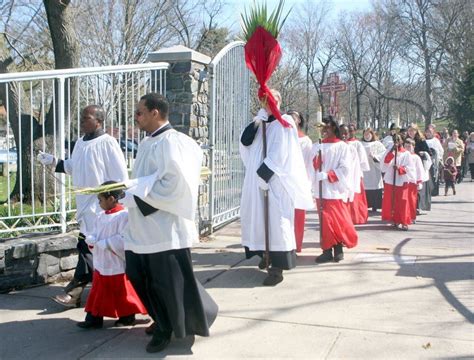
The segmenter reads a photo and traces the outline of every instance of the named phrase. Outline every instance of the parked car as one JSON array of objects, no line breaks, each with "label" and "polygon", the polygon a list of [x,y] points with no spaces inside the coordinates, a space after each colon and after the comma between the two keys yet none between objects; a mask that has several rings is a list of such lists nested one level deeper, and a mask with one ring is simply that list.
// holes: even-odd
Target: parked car
[{"label": "parked car", "polygon": [[15,147],[14,147],[7,150],[8,149],[0,149],[0,163],[6,164],[8,161],[11,165],[12,164],[17,162],[17,151]]},{"label": "parked car", "polygon": [[127,139],[125,142],[125,139],[121,139],[120,142],[120,146],[121,150],[125,153],[132,154],[133,158],[137,157],[136,156],[137,151],[138,147],[138,143],[135,140],[131,139]]},{"label": "parked car", "polygon": [[[17,168],[17,151],[15,147],[8,149],[0,149],[0,175],[7,176],[6,170],[8,169],[11,172],[15,172]],[[9,166],[6,165],[9,164]]]}]

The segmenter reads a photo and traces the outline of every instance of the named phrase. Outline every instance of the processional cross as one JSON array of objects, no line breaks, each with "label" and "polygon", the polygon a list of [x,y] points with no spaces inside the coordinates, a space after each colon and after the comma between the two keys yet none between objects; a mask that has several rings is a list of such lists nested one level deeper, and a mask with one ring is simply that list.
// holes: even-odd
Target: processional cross
[{"label": "processional cross", "polygon": [[335,118],[338,112],[337,93],[342,92],[347,90],[347,84],[339,82],[339,77],[337,73],[331,73],[328,77],[326,85],[321,85],[320,89],[322,93],[330,93],[330,99],[329,114]]}]

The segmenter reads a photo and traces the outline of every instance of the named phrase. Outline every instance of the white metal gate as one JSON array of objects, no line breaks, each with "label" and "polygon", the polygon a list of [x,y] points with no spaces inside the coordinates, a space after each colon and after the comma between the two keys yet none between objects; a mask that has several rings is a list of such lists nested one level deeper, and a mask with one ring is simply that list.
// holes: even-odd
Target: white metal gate
[{"label": "white metal gate", "polygon": [[[0,238],[14,236],[19,232],[60,230],[64,233],[68,224],[74,223],[75,205],[71,177],[66,178],[64,174],[53,174],[54,170],[50,170],[38,164],[36,154],[38,150],[46,151],[45,134],[47,109],[51,108],[54,126],[51,136],[54,140],[52,151],[56,158],[64,159],[70,156],[73,141],[79,137],[80,110],[86,105],[97,104],[102,106],[106,113],[104,130],[117,139],[127,161],[128,167],[132,167],[139,140],[144,136],[134,125],[135,105],[143,94],[152,91],[166,94],[166,74],[169,63],[149,63],[143,64],[127,65],[0,74],[0,90],[6,94],[3,106],[7,120],[12,112],[18,120],[19,144],[14,144],[11,126],[6,126],[6,136],[0,144],[0,160],[3,169],[0,175]],[[18,176],[20,200],[16,202],[11,201],[10,194]],[[23,168],[30,168],[31,174],[35,174],[28,183],[22,179]],[[27,184],[31,189],[31,201],[27,202],[23,201],[23,191]],[[22,142],[30,142],[29,156],[25,162]],[[14,107],[12,99],[13,94],[17,100]],[[37,140],[33,137],[41,133]],[[36,199],[39,192],[41,199]]]},{"label": "white metal gate", "polygon": [[210,164],[211,168],[209,214],[213,229],[239,217],[241,192],[244,178],[244,169],[239,152],[239,144],[241,132],[249,121],[250,115],[250,73],[245,64],[244,48],[245,42],[238,41],[228,45],[220,51],[209,65],[210,83]]}]

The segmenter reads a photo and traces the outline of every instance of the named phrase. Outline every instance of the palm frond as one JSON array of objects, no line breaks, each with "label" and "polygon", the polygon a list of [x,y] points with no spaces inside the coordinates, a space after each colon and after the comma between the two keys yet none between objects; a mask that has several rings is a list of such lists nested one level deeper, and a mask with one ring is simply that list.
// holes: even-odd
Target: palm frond
[{"label": "palm frond", "polygon": [[284,17],[283,12],[285,0],[280,0],[277,7],[268,15],[268,10],[266,2],[260,4],[254,3],[252,7],[247,11],[246,8],[241,16],[241,25],[244,38],[247,42],[259,26],[262,27],[270,33],[275,39],[278,38],[280,31],[292,9],[291,7]]},{"label": "palm frond", "polygon": [[[123,183],[115,183],[111,184],[101,185],[97,187],[93,187],[75,188],[73,192],[74,194],[85,195],[96,195],[113,191],[122,190],[126,190],[127,186]],[[202,166],[200,176],[203,181],[212,173],[208,167]]]}]

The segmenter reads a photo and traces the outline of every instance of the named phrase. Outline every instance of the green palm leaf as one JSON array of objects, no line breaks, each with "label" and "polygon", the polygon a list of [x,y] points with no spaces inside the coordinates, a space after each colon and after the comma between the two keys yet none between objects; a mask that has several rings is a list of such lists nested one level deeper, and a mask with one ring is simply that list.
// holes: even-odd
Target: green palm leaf
[{"label": "green palm leaf", "polygon": [[282,17],[285,0],[280,0],[278,6],[268,15],[267,6],[266,2],[259,4],[254,2],[253,6],[249,10],[245,9],[243,14],[241,14],[241,22],[243,37],[247,42],[259,26],[263,27],[266,30],[276,39],[289,14],[292,8]]}]

